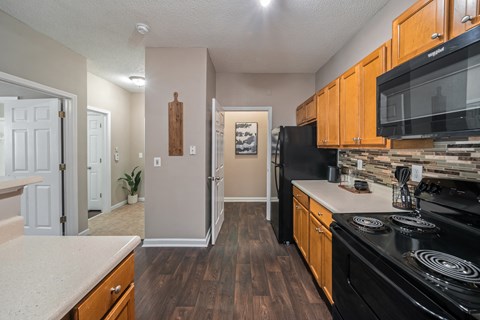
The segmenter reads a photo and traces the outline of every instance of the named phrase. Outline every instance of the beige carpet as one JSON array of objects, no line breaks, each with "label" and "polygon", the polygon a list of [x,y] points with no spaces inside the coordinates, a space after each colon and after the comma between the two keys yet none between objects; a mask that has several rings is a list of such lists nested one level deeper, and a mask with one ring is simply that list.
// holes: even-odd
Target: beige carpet
[{"label": "beige carpet", "polygon": [[144,223],[144,205],[142,201],[133,205],[126,205],[109,213],[101,214],[88,220],[88,227],[90,231],[89,235],[94,236],[112,236],[137,235],[144,239],[144,232],[145,228]]}]

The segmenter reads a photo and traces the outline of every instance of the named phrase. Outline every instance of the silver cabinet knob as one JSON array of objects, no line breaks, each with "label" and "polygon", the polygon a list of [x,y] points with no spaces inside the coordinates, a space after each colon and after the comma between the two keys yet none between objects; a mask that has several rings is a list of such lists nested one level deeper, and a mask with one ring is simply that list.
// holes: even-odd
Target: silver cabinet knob
[{"label": "silver cabinet knob", "polygon": [[320,230],[317,226],[317,228],[315,228],[315,231],[320,232]]},{"label": "silver cabinet knob", "polygon": [[112,287],[110,290],[110,291],[112,294],[116,294],[120,293],[121,289],[121,285],[117,285],[116,287]]},{"label": "silver cabinet knob", "polygon": [[434,33],[431,35],[431,39],[440,39],[442,36],[442,34],[438,33]]},{"label": "silver cabinet knob", "polygon": [[317,216],[321,216],[324,215],[320,212],[316,213],[319,215]]},{"label": "silver cabinet knob", "polygon": [[465,15],[461,20],[462,25],[463,24],[467,23],[467,22],[472,20],[474,18],[469,15]]},{"label": "silver cabinet knob", "polygon": [[324,233],[319,227],[318,230],[319,233]]},{"label": "silver cabinet knob", "polygon": [[299,206],[295,206],[296,209],[300,209],[300,207]]}]

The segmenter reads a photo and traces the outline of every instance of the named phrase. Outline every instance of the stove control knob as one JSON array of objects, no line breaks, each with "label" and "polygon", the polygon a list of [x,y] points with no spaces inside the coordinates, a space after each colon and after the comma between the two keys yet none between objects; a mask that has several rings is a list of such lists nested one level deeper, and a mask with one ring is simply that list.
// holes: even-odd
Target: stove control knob
[{"label": "stove control knob", "polygon": [[428,188],[428,192],[431,194],[436,194],[440,193],[440,186],[434,183],[431,183]]},{"label": "stove control knob", "polygon": [[426,191],[428,187],[427,183],[423,182],[420,182],[420,183],[417,187],[418,192],[420,193],[425,191],[425,189]]}]

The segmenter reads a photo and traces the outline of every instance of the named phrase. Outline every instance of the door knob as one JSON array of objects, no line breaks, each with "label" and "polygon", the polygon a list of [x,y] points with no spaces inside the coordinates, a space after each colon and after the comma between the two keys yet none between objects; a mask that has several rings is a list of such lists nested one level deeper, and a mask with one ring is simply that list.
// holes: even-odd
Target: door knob
[{"label": "door knob", "polygon": [[461,19],[461,23],[463,24],[467,23],[467,22],[472,20],[473,19],[470,15],[466,15]]},{"label": "door knob", "polygon": [[438,33],[433,33],[431,37],[431,39],[440,39],[442,36],[442,34]]},{"label": "door knob", "polygon": [[208,180],[213,181],[217,180],[216,179],[215,177],[209,176],[208,175]]},{"label": "door knob", "polygon": [[90,170],[93,168],[90,166],[88,166],[87,169]]}]

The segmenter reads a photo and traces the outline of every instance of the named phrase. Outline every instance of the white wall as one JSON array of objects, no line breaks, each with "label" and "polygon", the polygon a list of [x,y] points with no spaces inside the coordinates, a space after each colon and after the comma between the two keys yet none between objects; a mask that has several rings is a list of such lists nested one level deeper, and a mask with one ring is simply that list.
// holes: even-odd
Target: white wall
[{"label": "white wall", "polygon": [[[208,183],[206,172],[206,150],[206,128],[208,51],[204,48],[146,48],[146,79],[147,83],[145,97],[145,210],[146,240],[151,239],[179,238],[198,239],[205,238],[206,208],[206,190]],[[168,103],[173,101],[173,92],[178,92],[178,98],[183,104],[184,156],[168,156]],[[162,167],[153,167],[153,157],[161,157]],[[197,154],[192,156],[187,152],[190,145],[196,145]]]},{"label": "white wall", "polygon": [[87,217],[86,136],[87,79],[87,63],[85,58],[57,42],[33,29],[0,10],[0,41],[1,45],[0,52],[0,71],[77,95],[78,100],[77,121],[78,135],[77,139],[78,153],[78,209],[79,213],[78,222],[79,231],[85,230],[88,224]]},{"label": "white wall", "polygon": [[361,28],[359,32],[350,39],[331,59],[316,72],[315,79],[315,83],[316,90],[320,90],[329,83],[361,60],[370,53],[392,37],[392,21],[413,4],[417,0],[391,0],[380,10]]},{"label": "white wall", "polygon": [[216,90],[218,100],[225,106],[272,106],[272,117],[273,127],[284,125],[296,125],[295,108],[299,105],[315,92],[315,74],[249,74],[227,73],[217,73]]},{"label": "white wall", "polygon": [[[253,112],[236,111],[225,113],[225,141],[224,157],[225,161],[224,165],[225,189],[225,197],[244,197],[248,198],[255,197],[266,197],[266,179],[267,169],[266,165],[267,153],[268,119],[268,112]],[[257,139],[258,145],[256,155],[235,155],[235,122],[256,122],[258,125]]]}]

